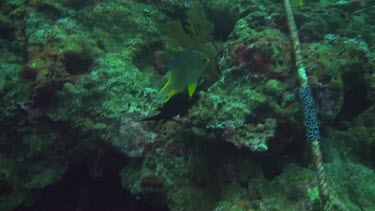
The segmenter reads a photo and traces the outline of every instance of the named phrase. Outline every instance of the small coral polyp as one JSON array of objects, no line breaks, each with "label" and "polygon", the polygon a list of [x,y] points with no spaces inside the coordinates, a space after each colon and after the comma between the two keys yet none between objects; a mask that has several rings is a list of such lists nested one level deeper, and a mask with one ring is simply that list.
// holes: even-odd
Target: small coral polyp
[{"label": "small coral polyp", "polygon": [[240,43],[234,47],[231,52],[231,56],[233,60],[235,66],[249,70],[253,75],[254,77],[258,77],[263,74],[267,73],[270,69],[271,65],[271,62],[266,54],[262,50],[258,48],[253,44],[250,44]]}]

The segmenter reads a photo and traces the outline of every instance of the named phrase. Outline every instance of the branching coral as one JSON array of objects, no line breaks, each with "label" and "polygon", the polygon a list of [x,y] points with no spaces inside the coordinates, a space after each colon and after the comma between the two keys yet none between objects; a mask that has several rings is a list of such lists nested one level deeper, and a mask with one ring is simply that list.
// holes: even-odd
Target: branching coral
[{"label": "branching coral", "polygon": [[182,25],[181,21],[179,20],[170,21],[164,24],[160,24],[160,29],[164,37],[166,44],[167,50],[174,51],[180,51],[183,49],[196,49],[200,47],[207,42],[211,41],[212,39],[213,26],[211,22],[207,18],[204,11],[202,6],[198,6],[191,9],[186,12],[186,25]]}]

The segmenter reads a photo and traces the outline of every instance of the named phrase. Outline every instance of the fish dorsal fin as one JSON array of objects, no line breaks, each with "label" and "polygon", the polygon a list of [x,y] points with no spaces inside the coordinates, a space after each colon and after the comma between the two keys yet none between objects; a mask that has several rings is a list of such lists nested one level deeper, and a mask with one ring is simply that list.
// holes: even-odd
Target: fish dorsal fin
[{"label": "fish dorsal fin", "polygon": [[168,67],[169,70],[176,68],[176,66],[180,65],[182,63],[188,59],[190,59],[195,52],[192,50],[185,50],[176,57],[169,62]]},{"label": "fish dorsal fin", "polygon": [[168,65],[168,69],[170,70],[175,68],[176,66],[183,58],[180,54],[179,56],[171,60]]}]

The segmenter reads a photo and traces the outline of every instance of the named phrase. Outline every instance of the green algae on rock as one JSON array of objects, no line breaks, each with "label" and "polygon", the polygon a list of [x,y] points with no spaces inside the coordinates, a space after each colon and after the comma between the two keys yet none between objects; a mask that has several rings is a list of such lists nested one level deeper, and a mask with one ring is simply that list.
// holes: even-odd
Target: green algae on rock
[{"label": "green algae on rock", "polygon": [[[281,3],[274,0],[233,1],[223,0],[186,1],[112,0],[58,1],[54,0],[5,0],[0,2],[0,106],[0,210],[24,209],[57,210],[64,206],[68,210],[94,210],[87,204],[113,209],[125,206],[139,208],[169,210],[322,210],[321,203],[317,196],[317,184],[303,137],[302,119],[297,94],[297,79],[294,71],[292,50],[285,26],[285,17]],[[374,132],[375,58],[374,50],[373,1],[307,1],[295,11],[309,78],[317,104],[322,131],[327,178],[343,205],[351,210],[374,210],[373,166]],[[177,53],[184,48],[196,48],[208,54],[213,65],[204,74],[198,100],[188,113],[161,124],[140,121],[163,103],[155,97],[163,84],[162,76],[153,69],[152,55],[157,49]],[[100,193],[95,192],[93,186],[99,187]],[[124,191],[109,191],[105,187]],[[78,176],[72,172],[81,169]],[[57,191],[62,185],[65,192]],[[165,23],[164,31],[159,24]]]}]

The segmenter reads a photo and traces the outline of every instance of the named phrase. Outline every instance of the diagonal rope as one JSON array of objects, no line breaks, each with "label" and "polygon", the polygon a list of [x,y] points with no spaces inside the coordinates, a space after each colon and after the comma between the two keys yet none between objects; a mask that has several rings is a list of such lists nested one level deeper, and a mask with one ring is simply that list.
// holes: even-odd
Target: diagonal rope
[{"label": "diagonal rope", "polygon": [[323,159],[320,146],[320,136],[319,127],[315,103],[310,86],[309,85],[305,65],[303,60],[300,42],[290,2],[290,0],[284,0],[285,11],[288,25],[292,42],[295,59],[296,67],[298,71],[298,75],[300,84],[299,93],[301,103],[303,108],[304,118],[304,123],[306,131],[306,137],[311,146],[311,150],[315,167],[317,178],[319,191],[319,195],[322,202],[325,210],[347,210],[341,202],[335,197],[333,192],[329,187],[326,181]]}]

